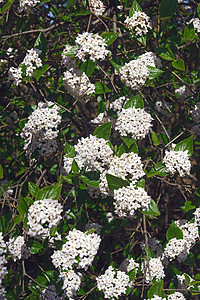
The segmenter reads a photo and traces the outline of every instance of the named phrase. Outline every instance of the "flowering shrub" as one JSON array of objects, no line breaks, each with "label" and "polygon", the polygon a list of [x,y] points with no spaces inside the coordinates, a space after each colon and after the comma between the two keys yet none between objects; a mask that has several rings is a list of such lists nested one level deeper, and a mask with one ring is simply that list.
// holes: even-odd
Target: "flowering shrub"
[{"label": "flowering shrub", "polygon": [[1,48],[0,53],[1,122],[0,209],[0,299],[17,300],[58,299],[99,299],[152,299],[199,299],[200,295],[200,233],[200,160],[199,156],[200,142],[200,80],[199,63],[200,5],[197,0],[60,0],[0,1]]}]

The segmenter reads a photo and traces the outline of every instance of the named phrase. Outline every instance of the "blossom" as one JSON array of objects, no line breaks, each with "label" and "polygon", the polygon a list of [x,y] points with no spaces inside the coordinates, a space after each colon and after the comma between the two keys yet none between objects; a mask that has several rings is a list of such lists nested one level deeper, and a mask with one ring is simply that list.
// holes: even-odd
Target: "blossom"
[{"label": "blossom", "polygon": [[26,259],[31,255],[30,251],[26,246],[25,241],[23,236],[19,236],[16,238],[10,238],[8,242],[7,243],[8,250],[12,256],[14,261],[16,261],[18,259]]},{"label": "blossom", "polygon": [[163,161],[164,165],[165,163],[166,171],[172,174],[174,174],[177,170],[181,177],[185,176],[187,173],[188,175],[190,174],[191,164],[189,160],[189,157],[187,149],[186,151],[178,150],[179,151],[173,150],[169,150],[171,151],[166,151],[165,154]]},{"label": "blossom", "polygon": [[10,67],[8,73],[8,80],[14,80],[14,82],[18,87],[19,83],[23,82],[22,81],[22,71],[21,67],[16,68],[12,67]]},{"label": "blossom", "polygon": [[173,238],[169,240],[169,241],[166,245],[164,251],[164,256],[168,258],[170,261],[176,258],[177,256],[178,261],[181,262],[185,260],[186,259],[189,252],[189,250],[187,246],[187,241],[184,239],[179,239]]},{"label": "blossom", "polygon": [[186,299],[183,294],[179,292],[175,292],[175,293],[169,295],[167,299],[170,300],[186,300]]},{"label": "blossom", "polygon": [[155,278],[158,282],[161,278],[162,280],[165,276],[164,269],[163,265],[161,261],[161,258],[150,258],[149,262],[149,266],[147,266],[147,261],[143,262],[141,268],[143,273],[145,273],[145,282],[149,283],[151,280]]},{"label": "blossom", "polygon": [[133,32],[136,36],[140,36],[145,35],[148,33],[149,29],[153,29],[152,28],[150,17],[147,16],[146,13],[139,11],[138,11],[134,13],[132,17],[127,17],[124,23],[125,23],[128,28],[133,31]]},{"label": "blossom", "polygon": [[23,64],[26,66],[26,73],[25,71],[26,76],[32,76],[36,68],[42,67],[42,61],[40,57],[38,56],[41,54],[41,50],[34,48],[30,49],[32,50],[27,50],[28,53],[26,55],[22,63]]},{"label": "blossom", "polygon": [[105,11],[105,7],[102,1],[100,0],[90,0],[90,8],[92,12],[98,16],[102,15],[104,12]]},{"label": "blossom", "polygon": [[24,10],[28,13],[30,13],[32,7],[36,6],[39,2],[40,4],[40,0],[20,0],[20,9],[23,10]]}]

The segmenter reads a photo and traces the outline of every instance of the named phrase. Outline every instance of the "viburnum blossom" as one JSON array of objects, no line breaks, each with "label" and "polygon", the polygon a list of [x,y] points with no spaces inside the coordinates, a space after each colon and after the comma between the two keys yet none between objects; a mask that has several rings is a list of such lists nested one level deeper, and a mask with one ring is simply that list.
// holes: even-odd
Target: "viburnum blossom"
[{"label": "viburnum blossom", "polygon": [[188,222],[185,220],[179,220],[175,221],[175,224],[182,230],[183,234],[183,239],[186,241],[188,249],[190,249],[192,245],[196,242],[197,239],[199,239],[199,235],[198,226],[196,222],[190,223],[192,222]]},{"label": "viburnum blossom", "polygon": [[28,214],[28,233],[30,236],[43,238],[43,239],[50,236],[50,230],[57,226],[60,221],[62,218],[61,214],[63,210],[62,205],[57,201],[59,200],[48,199],[44,199],[42,200],[37,200],[29,207]]},{"label": "viburnum blossom", "polygon": [[52,256],[52,261],[54,265],[62,270],[67,270],[75,265],[77,268],[86,270],[91,264],[94,258],[98,251],[101,240],[100,236],[96,233],[92,233],[88,234],[80,231],[80,230],[73,229],[73,230],[69,232],[68,236],[66,237],[67,241],[62,247],[62,250],[53,251],[55,252]]},{"label": "viburnum blossom", "polygon": [[23,236],[19,236],[16,238],[10,238],[8,242],[7,243],[8,250],[9,252],[12,256],[14,261],[22,259],[26,259],[31,255],[30,251],[26,246],[25,241]]},{"label": "viburnum blossom", "polygon": [[81,275],[79,272],[78,274],[76,273],[72,270],[67,270],[69,271],[61,272],[59,276],[63,280],[63,284],[62,288],[64,291],[66,295],[69,299],[74,299],[75,295],[76,297],[76,293],[79,289],[81,284]]},{"label": "viburnum blossom", "polygon": [[3,286],[1,286],[3,280],[6,274],[8,273],[7,268],[5,265],[7,262],[6,258],[5,257],[4,253],[6,253],[7,247],[6,248],[6,243],[4,241],[2,232],[0,232],[0,292],[2,292],[2,296],[3,298],[5,294],[5,290]]},{"label": "viburnum blossom", "polygon": [[124,84],[134,90],[136,89],[137,90],[143,86],[149,76],[150,72],[147,66],[155,67],[157,68],[161,67],[161,62],[159,58],[158,59],[154,52],[148,52],[141,55],[136,59],[131,61],[120,68],[119,73],[121,79]]},{"label": "viburnum blossom", "polygon": [[120,188],[116,190],[114,190],[114,203],[115,212],[118,216],[122,217],[127,216],[134,216],[136,209],[140,209],[144,211],[148,210],[150,203],[151,197],[147,195],[146,191],[142,188],[141,187],[135,188],[133,184],[131,182],[130,186]]},{"label": "viburnum blossom", "polygon": [[186,259],[189,252],[189,250],[187,246],[187,241],[184,239],[179,239],[173,238],[169,240],[169,241],[166,245],[164,251],[164,256],[168,258],[170,261],[176,258],[177,258],[180,263]]},{"label": "viburnum blossom", "polygon": [[200,207],[196,208],[196,209],[194,213],[193,212],[195,219],[195,221],[199,227],[200,225]]},{"label": "viburnum blossom", "polygon": [[116,130],[119,130],[121,136],[127,136],[131,135],[133,139],[141,139],[145,137],[148,133],[152,125],[151,122],[153,119],[149,113],[145,112],[145,110],[140,108],[137,108],[131,107],[127,109],[122,109],[122,111],[118,114],[118,118],[115,127]]},{"label": "viburnum blossom", "polygon": [[132,283],[129,282],[129,276],[124,272],[117,270],[116,270],[111,266],[110,265],[103,275],[101,275],[96,278],[97,282],[97,288],[104,293],[104,297],[107,299],[118,299],[118,297],[124,294],[126,294],[126,290],[128,286],[132,287]]},{"label": "viburnum blossom", "polygon": [[200,33],[200,19],[198,18],[195,18],[191,19],[188,23],[188,24],[193,23],[193,24],[195,31],[197,34]]},{"label": "viburnum blossom", "polygon": [[138,36],[146,35],[148,33],[149,29],[152,29],[152,25],[151,22],[150,17],[146,15],[146,13],[139,11],[138,11],[134,13],[132,17],[127,16],[127,17],[124,23],[125,23],[128,28],[128,29],[132,30],[135,35]]},{"label": "viburnum blossom", "polygon": [[56,151],[57,145],[56,138],[58,134],[58,127],[61,121],[61,117],[59,114],[59,107],[51,102],[43,103],[39,102],[36,110],[28,117],[28,121],[23,129],[21,133],[21,137],[25,140],[24,149],[28,155],[32,154],[38,147],[39,152],[41,156],[49,156]]},{"label": "viburnum blossom", "polygon": [[95,85],[91,83],[89,79],[85,73],[76,67],[66,70],[63,76],[63,83],[64,87],[68,90],[69,94],[78,100],[84,100],[87,102],[95,91]]},{"label": "viburnum blossom", "polygon": [[186,289],[190,288],[188,289],[195,287],[193,286],[188,284],[185,278],[185,274],[190,280],[191,283],[193,280],[188,274],[185,273],[181,275],[177,274],[176,275],[178,282],[178,288],[182,289]]},{"label": "viburnum blossom", "polygon": [[127,97],[123,96],[123,97],[118,98],[111,103],[110,105],[110,109],[111,109],[117,112],[118,113],[120,112],[125,104],[129,99]]},{"label": "viburnum blossom", "polygon": [[104,12],[105,11],[105,7],[102,1],[100,0],[90,0],[90,8],[92,12],[98,16],[102,15]]},{"label": "viburnum blossom", "polygon": [[177,170],[179,174],[182,177],[190,174],[191,164],[189,158],[188,151],[176,150],[178,151],[171,149],[173,150],[168,151],[166,150],[163,162],[165,165],[167,173],[168,172],[172,174],[174,174]]},{"label": "viburnum blossom", "polygon": [[145,282],[148,283],[153,279],[155,278],[158,281],[164,278],[165,277],[164,268],[164,267],[160,258],[150,258],[149,263],[149,269],[145,260],[141,265],[141,269],[144,274],[145,272]]},{"label": "viburnum blossom", "polygon": [[190,89],[185,85],[184,85],[180,87],[176,89],[175,88],[175,93],[179,95],[183,100],[189,97],[190,95],[191,97],[191,93],[192,93]]},{"label": "viburnum blossom", "polygon": [[76,56],[81,60],[84,62],[88,59],[90,59],[94,61],[96,60],[103,59],[107,56],[109,52],[106,48],[106,44],[105,39],[100,36],[99,34],[96,34],[85,32],[81,34],[79,34],[76,38],[75,43],[76,43],[78,47]]},{"label": "viburnum blossom", "polygon": [[10,67],[8,73],[8,80],[13,80],[16,85],[17,85],[18,87],[19,83],[21,83],[23,78],[22,75],[22,71],[21,67],[16,68],[14,67]]},{"label": "viburnum blossom", "polygon": [[40,4],[40,0],[20,0],[20,9],[23,10],[24,10],[28,13],[30,13],[32,7],[36,6],[39,2]]},{"label": "viburnum blossom", "polygon": [[183,294],[179,292],[175,292],[175,293],[169,295],[167,299],[170,300],[186,300],[186,299]]},{"label": "viburnum blossom", "polygon": [[135,273],[136,275],[139,268],[139,263],[138,263],[132,258],[124,260],[122,264],[121,264],[119,268],[120,270],[125,272],[127,273],[132,270],[135,270]]},{"label": "viburnum blossom", "polygon": [[41,50],[34,48],[30,49],[32,50],[27,50],[28,53],[26,55],[22,63],[23,64],[26,66],[26,70],[25,75],[28,76],[32,76],[36,68],[42,67],[42,61],[40,57],[38,56],[41,54]]}]

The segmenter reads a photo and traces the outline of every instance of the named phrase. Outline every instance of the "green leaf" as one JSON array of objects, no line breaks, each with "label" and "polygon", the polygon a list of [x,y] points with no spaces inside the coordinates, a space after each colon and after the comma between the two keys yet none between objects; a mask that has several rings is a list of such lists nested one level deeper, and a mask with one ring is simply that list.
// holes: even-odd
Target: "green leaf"
[{"label": "green leaf", "polygon": [[195,258],[192,252],[189,252],[188,256],[187,257],[182,263],[185,265],[193,267],[196,267],[196,263]]},{"label": "green leaf", "polygon": [[66,157],[74,158],[75,156],[75,150],[74,146],[70,144],[69,144],[67,141],[65,145],[64,152]]},{"label": "green leaf", "polygon": [[134,184],[136,188],[137,187],[145,188],[145,179],[141,178],[143,179],[141,179]]},{"label": "green leaf", "polygon": [[29,240],[27,244],[30,248],[30,252],[33,254],[39,253],[43,248],[43,246],[38,242],[34,240],[32,242],[30,239],[30,242]]},{"label": "green leaf", "polygon": [[3,177],[3,169],[1,165],[0,166],[0,179],[4,178]]},{"label": "green leaf", "polygon": [[177,0],[162,0],[161,5],[160,3],[159,11],[160,19],[165,21],[172,17],[176,9],[178,2]]},{"label": "green leaf", "polygon": [[49,69],[49,65],[48,64],[44,64],[42,67],[42,68],[35,70],[35,73],[34,71],[33,76],[36,78],[37,82],[41,76]]},{"label": "green leaf", "polygon": [[111,92],[111,91],[106,85],[99,82],[97,83],[95,83],[95,94],[101,94]]},{"label": "green leaf", "polygon": [[75,158],[72,163],[72,167],[71,168],[74,174],[80,173],[79,172],[79,167],[76,161],[75,162]]},{"label": "green leaf", "polygon": [[87,60],[87,61],[83,63],[80,65],[80,69],[84,72],[85,72],[85,73],[88,77],[91,76],[92,73],[94,72],[96,64],[95,62],[91,60]]},{"label": "green leaf", "polygon": [[160,57],[161,57],[166,60],[174,60],[175,58],[173,53],[170,49],[162,47],[160,47],[156,49],[156,51]]},{"label": "green leaf", "polygon": [[177,151],[188,151],[188,155],[191,156],[193,153],[193,135],[188,138],[180,142],[175,146],[174,150]]},{"label": "green leaf", "polygon": [[158,146],[160,143],[159,137],[158,136],[156,132],[152,131],[152,134],[151,135],[154,146]]},{"label": "green leaf", "polygon": [[130,107],[141,108],[141,109],[144,108],[144,103],[143,101],[142,94],[140,93],[130,99],[125,103],[124,108],[126,109]]},{"label": "green leaf", "polygon": [[165,167],[163,163],[161,162],[160,162],[156,163],[156,164],[147,175],[147,177],[150,177],[148,178],[155,176],[167,176],[168,174],[165,169]]},{"label": "green leaf", "polygon": [[148,79],[152,80],[153,79],[154,79],[159,76],[163,73],[165,72],[157,68],[151,66],[147,66],[147,67],[149,70],[150,71]]},{"label": "green leaf", "polygon": [[177,69],[180,70],[185,71],[185,65],[183,59],[178,59],[180,60],[176,60],[172,62],[172,66]]},{"label": "green leaf", "polygon": [[130,282],[134,280],[136,275],[136,269],[134,269],[130,270],[127,274],[129,276],[129,280]]},{"label": "green leaf", "polygon": [[142,11],[142,10],[137,1],[135,0],[134,0],[133,4],[129,12],[129,17],[132,17],[136,12],[141,11]]},{"label": "green leaf", "polygon": [[123,67],[121,65],[117,64],[114,60],[110,59],[109,60],[114,68],[118,71],[116,72],[119,72],[121,67]]},{"label": "green leaf", "polygon": [[183,233],[181,229],[176,225],[174,221],[173,220],[170,226],[167,231],[166,235],[167,241],[171,240],[173,238],[179,239],[183,239]]},{"label": "green leaf", "polygon": [[195,32],[194,28],[193,23],[191,23],[185,28],[184,33],[184,40],[186,43],[190,43],[195,37]]},{"label": "green leaf", "polygon": [[15,0],[10,0],[12,1],[7,1],[7,3],[2,7],[4,8],[0,9],[0,13],[4,13],[13,3]]},{"label": "green leaf", "polygon": [[152,217],[150,216],[155,217],[156,217],[160,215],[160,213],[158,209],[157,205],[153,199],[151,199],[150,204],[148,211],[141,211],[142,213],[146,215]]},{"label": "green leaf", "polygon": [[137,153],[138,155],[139,151],[138,147],[135,141],[129,148],[125,143],[122,143],[119,148],[118,154],[119,158],[123,153],[132,153],[130,152]]},{"label": "green leaf", "polygon": [[56,184],[49,186],[45,187],[39,191],[36,195],[35,201],[36,200],[50,199],[57,200],[59,198],[62,187],[62,184]]},{"label": "green leaf", "polygon": [[85,175],[81,175],[80,178],[82,181],[91,186],[95,187],[99,187],[100,180],[99,177],[99,173],[94,171],[90,171],[90,172],[85,173]]},{"label": "green leaf", "polygon": [[131,138],[123,137],[121,137],[123,141],[124,141],[128,148],[135,143],[137,142]]},{"label": "green leaf", "polygon": [[35,197],[37,193],[38,193],[40,189],[39,188],[35,183],[29,182],[28,181],[28,186],[29,192],[31,195]]},{"label": "green leaf", "polygon": [[8,213],[3,215],[0,220],[0,232],[4,233],[2,234],[4,235],[12,228],[13,224],[11,221],[12,215],[12,213],[10,212]]},{"label": "green leaf", "polygon": [[38,37],[34,45],[34,48],[38,49],[42,51],[40,55],[43,59],[45,57],[47,46],[47,42],[45,37],[43,33],[41,32],[40,32]]},{"label": "green leaf", "polygon": [[104,138],[105,140],[109,140],[110,134],[111,132],[112,122],[108,122],[108,123],[103,124],[97,127],[94,132],[94,133],[92,134],[98,138]]},{"label": "green leaf", "polygon": [[163,287],[164,283],[162,279],[161,281],[157,282],[149,289],[148,293],[148,297],[149,299],[153,298],[154,295],[157,295],[163,298],[166,298],[166,296],[163,290]]},{"label": "green leaf", "polygon": [[14,223],[17,224],[21,223],[24,219],[24,216],[22,215],[17,215],[14,219]]},{"label": "green leaf", "polygon": [[187,212],[191,210],[195,209],[195,206],[190,204],[193,202],[191,201],[186,201],[185,204],[184,211]]},{"label": "green leaf", "polygon": [[200,3],[197,8],[197,12],[199,19],[200,17]]},{"label": "green leaf", "polygon": [[136,37],[136,38],[140,43],[146,47],[146,40],[147,40],[146,36],[142,36],[140,37]]},{"label": "green leaf", "polygon": [[78,47],[74,46],[70,48],[69,51],[64,54],[65,55],[69,57],[76,57],[76,54],[77,48]]},{"label": "green leaf", "polygon": [[21,216],[23,216],[27,215],[28,211],[28,206],[26,202],[22,196],[20,196],[19,200],[18,211]]},{"label": "green leaf", "polygon": [[113,191],[117,189],[122,188],[124,186],[128,186],[131,184],[128,181],[123,179],[110,174],[106,174],[106,177],[108,184],[110,190]]},{"label": "green leaf", "polygon": [[107,32],[103,32],[102,34],[101,32],[101,37],[104,38],[107,45],[108,46],[112,44],[118,37],[119,33]]}]

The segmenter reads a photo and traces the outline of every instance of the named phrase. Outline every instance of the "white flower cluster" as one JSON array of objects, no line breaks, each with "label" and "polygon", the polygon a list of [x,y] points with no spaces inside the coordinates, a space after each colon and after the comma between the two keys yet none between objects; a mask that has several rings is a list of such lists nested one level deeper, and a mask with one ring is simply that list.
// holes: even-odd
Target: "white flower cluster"
[{"label": "white flower cluster", "polygon": [[183,234],[183,238],[186,242],[189,250],[196,241],[199,237],[198,224],[195,222],[191,223],[186,221],[187,220],[178,220],[174,222],[176,223],[175,224],[182,230]]},{"label": "white flower cluster", "polygon": [[68,90],[69,94],[78,100],[85,100],[86,102],[90,99],[91,93],[92,95],[95,91],[95,85],[91,83],[89,79],[85,73],[77,68],[72,68],[64,72],[63,79],[63,83],[64,87]]},{"label": "white flower cluster", "polygon": [[28,213],[28,233],[30,236],[37,237],[45,238],[50,236],[50,230],[57,226],[60,221],[62,218],[61,214],[63,210],[62,205],[56,200],[48,199],[44,199],[42,200],[38,200],[33,203],[29,208]]},{"label": "white flower cluster", "polygon": [[186,299],[183,294],[179,292],[175,292],[175,293],[169,295],[167,299],[170,300],[186,300]]},{"label": "white flower cluster", "polygon": [[193,18],[193,20],[192,18],[188,24],[193,23],[193,24],[195,31],[197,34],[200,33],[200,19],[198,18]]},{"label": "white flower cluster", "polygon": [[38,148],[39,152],[41,156],[49,156],[57,150],[57,144],[56,139],[58,132],[58,126],[61,121],[61,117],[59,114],[59,107],[51,102],[44,103],[40,102],[36,110],[28,117],[28,121],[23,129],[21,133],[21,137],[25,139],[24,150],[26,150],[27,155],[32,153]]},{"label": "white flower cluster", "polygon": [[155,278],[158,281],[164,278],[165,277],[164,268],[160,258],[150,258],[149,263],[149,269],[145,260],[141,265],[141,269],[144,274],[145,272],[145,282],[148,283],[153,279]]},{"label": "white flower cluster", "polygon": [[13,80],[16,85],[18,86],[20,82],[21,83],[22,81],[22,71],[21,67],[16,68],[14,67],[10,67],[8,73],[8,80]]},{"label": "white flower cluster", "polygon": [[94,61],[100,59],[105,59],[109,52],[106,48],[106,44],[105,39],[100,36],[99,34],[96,34],[85,32],[81,34],[79,34],[76,38],[75,43],[76,43],[78,47],[76,56],[81,60],[84,62],[88,59],[90,59]]},{"label": "white flower cluster", "polygon": [[107,181],[106,176],[106,174],[114,175],[115,176],[124,179],[128,176],[132,183],[137,181],[139,179],[145,175],[145,173],[142,168],[144,168],[142,164],[141,159],[137,154],[132,152],[133,153],[123,153],[120,157],[116,156],[110,158],[110,164],[108,168],[104,172],[100,174],[100,181],[99,188],[102,195],[102,197],[106,197],[111,194],[110,190],[109,190]]},{"label": "white flower cluster", "polygon": [[181,275],[177,274],[176,274],[178,282],[178,288],[183,289],[193,288],[194,286],[191,285],[191,286],[188,284],[185,278],[185,276],[186,274],[189,278],[191,283],[193,280],[188,274],[185,273]]},{"label": "white flower cluster", "polygon": [[111,266],[110,265],[103,275],[101,275],[96,278],[97,282],[97,288],[104,293],[104,297],[107,299],[116,299],[123,294],[126,294],[126,290],[128,286],[132,287],[132,285],[129,281],[129,276],[124,272],[117,270],[116,270]]},{"label": "white flower cluster", "polygon": [[40,3],[40,0],[20,0],[20,9],[26,11],[28,14],[31,10],[31,8],[35,6],[39,3]]},{"label": "white flower cluster", "polygon": [[179,95],[183,100],[189,97],[190,95],[191,97],[191,90],[185,85],[184,85],[180,87],[175,90],[175,93]]},{"label": "white flower cluster", "polygon": [[138,36],[142,36],[147,34],[150,28],[151,29],[152,29],[152,25],[151,22],[150,17],[146,15],[146,13],[140,11],[136,11],[132,17],[130,17],[128,16],[124,22],[130,31],[131,29],[135,35]]},{"label": "white flower cluster", "polygon": [[56,288],[54,285],[49,285],[47,288],[42,291],[41,299],[44,300],[64,300],[64,297],[60,297],[57,295]]},{"label": "white flower cluster", "polygon": [[122,109],[122,110],[119,114],[115,127],[116,130],[119,130],[120,134],[123,136],[131,135],[133,139],[141,139],[145,137],[148,133],[152,125],[151,122],[153,119],[149,113],[145,112],[145,110],[140,108],[137,108],[131,107],[127,109]]},{"label": "white flower cluster", "polygon": [[195,221],[199,227],[200,225],[200,206],[198,209],[197,207],[194,213],[193,212],[195,219]]},{"label": "white flower cluster", "polygon": [[91,264],[94,258],[98,251],[101,240],[100,236],[95,233],[88,234],[75,229],[71,230],[66,238],[67,242],[62,246],[62,250],[53,251],[55,252],[52,256],[52,261],[56,268],[60,268],[64,270],[67,270],[75,265],[78,268],[84,269],[86,270]]},{"label": "white flower cluster", "polygon": [[135,262],[136,261],[132,258],[131,257],[128,261],[127,272],[128,272],[134,269],[135,271],[136,274],[139,268],[139,263]]},{"label": "white flower cluster", "polygon": [[147,66],[157,67],[157,68],[161,67],[161,63],[160,59],[156,57],[155,53],[151,52],[148,52],[138,57],[138,59],[130,61],[131,62],[124,64],[126,65],[121,68],[120,69],[119,74],[122,81],[127,87],[129,87],[134,90],[140,88],[144,85],[146,81],[149,76],[150,72]]},{"label": "white flower cluster", "polygon": [[178,261],[181,262],[185,260],[186,259],[189,252],[189,250],[187,246],[187,241],[184,239],[180,239],[172,238],[166,245],[164,252],[164,256],[168,258],[170,261],[176,258],[177,256]]},{"label": "white flower cluster", "polygon": [[144,189],[140,187],[136,188],[135,188],[133,184],[131,182],[130,186],[119,188],[121,189],[114,190],[114,198],[115,202],[113,203],[115,208],[115,213],[119,216],[121,217],[126,216],[134,216],[136,210],[139,209],[144,210],[142,211],[148,210],[150,203],[151,197],[149,196],[148,195]]},{"label": "white flower cluster", "polygon": [[166,171],[172,174],[174,174],[177,170],[181,177],[185,176],[187,173],[188,175],[190,174],[191,164],[189,158],[188,151],[186,150],[187,151],[178,150],[180,151],[173,150],[169,150],[171,151],[166,151],[165,154],[163,161],[164,165],[165,163]]},{"label": "white flower cluster", "polygon": [[76,292],[79,290],[81,282],[81,273],[80,275],[76,274],[73,270],[68,270],[68,271],[60,273],[60,278],[62,278],[63,282],[63,286],[62,288],[65,292],[68,298],[70,299],[74,299],[74,296],[76,296]]},{"label": "white flower cluster", "polygon": [[5,264],[7,263],[7,261],[4,255],[3,255],[6,251],[6,243],[4,242],[2,232],[0,232],[0,292],[2,292],[2,298],[5,294],[5,290],[3,286],[1,285],[5,275],[8,273],[7,268],[6,266],[5,268]]},{"label": "white flower cluster", "polygon": [[76,157],[78,161],[78,166],[80,161],[80,163],[85,167],[87,171],[95,171],[100,170],[98,171],[103,172],[105,167],[109,165],[110,161],[110,157],[114,154],[112,150],[109,146],[107,141],[105,139],[101,138],[97,138],[96,136],[90,135],[90,136],[85,138],[81,138],[75,146]]},{"label": "white flower cluster", "polygon": [[23,64],[26,66],[26,76],[30,76],[31,77],[36,69],[42,67],[42,61],[39,56],[41,54],[41,50],[34,48],[30,49],[32,50],[27,50],[28,54],[27,53],[22,63]]},{"label": "white flower cluster", "polygon": [[166,300],[166,298],[163,298],[157,295],[155,295],[150,299],[153,300]]},{"label": "white flower cluster", "polygon": [[200,121],[200,102],[197,102],[195,106],[191,112],[192,117],[195,123],[199,123]]},{"label": "white flower cluster", "polygon": [[90,8],[92,12],[98,16],[102,15],[104,12],[105,11],[105,7],[102,1],[100,0],[90,0]]},{"label": "white flower cluster", "polygon": [[0,285],[0,300],[7,300],[6,296],[6,292],[5,287]]},{"label": "white flower cluster", "polygon": [[19,236],[16,238],[10,238],[8,242],[7,243],[8,250],[9,252],[12,256],[14,261],[18,260],[23,259],[23,260],[28,258],[31,254],[29,250],[26,246],[25,241],[23,236]]}]

